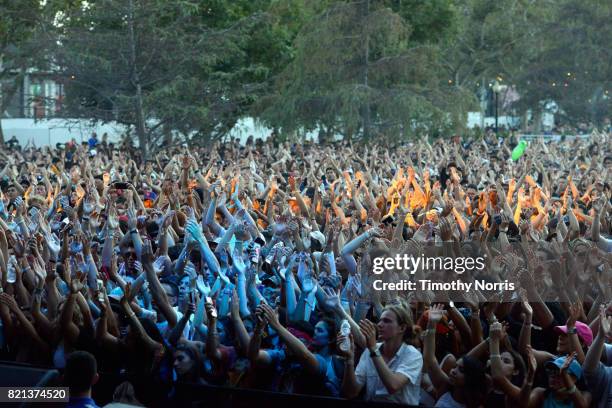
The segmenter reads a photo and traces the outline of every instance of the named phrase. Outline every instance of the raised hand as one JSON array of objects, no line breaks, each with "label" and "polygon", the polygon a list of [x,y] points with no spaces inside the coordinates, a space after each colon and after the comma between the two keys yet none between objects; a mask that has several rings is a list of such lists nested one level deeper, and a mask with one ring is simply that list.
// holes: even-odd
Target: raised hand
[{"label": "raised hand", "polygon": [[577,353],[577,352],[573,351],[570,355],[567,356],[563,365],[560,369],[560,373],[562,374],[566,374],[569,367],[576,357]]},{"label": "raised hand", "polygon": [[268,305],[264,303],[260,303],[259,307],[264,317],[269,323],[273,328],[277,329],[281,326],[279,321],[277,312]]},{"label": "raised hand", "polygon": [[171,224],[176,211],[173,210],[168,210],[168,212],[163,216],[162,227],[164,228],[168,228]]},{"label": "raised hand", "polygon": [[383,230],[377,227],[373,227],[375,228],[370,228],[367,232],[368,236],[371,238],[382,238],[383,236]]},{"label": "raised hand", "polygon": [[426,242],[429,236],[432,229],[431,223],[425,222],[418,229],[412,238],[418,242]]},{"label": "raised hand", "polygon": [[232,293],[230,307],[230,315],[234,318],[239,318],[240,316],[240,306],[239,297],[235,288],[235,286],[232,290]]},{"label": "raised hand", "polygon": [[451,240],[452,234],[451,225],[447,219],[445,218],[440,218],[439,225],[440,239],[441,237],[442,241],[447,242]]},{"label": "raised hand", "polygon": [[120,300],[121,305],[125,307],[129,307],[129,302],[131,294],[131,283],[126,283],[125,287],[124,288],[123,295]]},{"label": "raised hand", "polygon": [[201,227],[197,222],[192,219],[189,219],[186,224],[186,228],[188,232],[192,237],[194,239],[200,243],[204,241],[203,233]]},{"label": "raised hand", "polygon": [[365,339],[367,348],[372,351],[376,346],[377,334],[376,330],[376,326],[370,321],[366,319],[362,319],[359,323],[360,330]]},{"label": "raised hand", "polygon": [[143,242],[140,261],[141,261],[143,265],[152,264],[154,261],[154,256],[151,243],[150,240],[146,239]]},{"label": "raised hand", "polygon": [[14,297],[5,292],[1,293],[0,294],[0,304],[1,304],[7,307],[10,311],[15,312],[19,309],[19,307]]},{"label": "raised hand", "polygon": [[85,281],[87,277],[87,275],[83,273],[77,272],[77,276],[72,279],[71,278],[70,287],[70,291],[72,294],[76,294],[80,292],[81,292],[85,285]]},{"label": "raised hand", "polygon": [[191,315],[195,314],[196,308],[195,304],[191,302],[187,302],[182,311],[183,315],[187,317],[188,319]]},{"label": "raised hand", "polygon": [[428,319],[428,323],[431,323],[432,326],[434,326],[442,320],[442,317],[447,313],[444,309],[444,305],[440,304],[434,304],[429,310]]},{"label": "raised hand", "polygon": [[600,328],[601,332],[608,336],[611,334],[612,326],[612,316],[608,317],[606,317],[606,308],[605,306],[601,306],[600,311]]},{"label": "raised hand", "polygon": [[115,206],[111,204],[108,211],[107,218],[108,227],[115,230],[119,227],[119,222]]},{"label": "raised hand", "polygon": [[489,337],[490,337],[492,341],[500,341],[502,337],[502,325],[500,322],[496,321],[497,322],[492,323],[489,329]]},{"label": "raised hand", "polygon": [[527,300],[523,300],[521,304],[522,304],[522,308],[525,315],[531,317],[533,314],[533,309],[529,302]]},{"label": "raised hand", "polygon": [[535,374],[535,373],[537,369],[537,360],[533,351],[532,347],[529,345],[527,345],[527,355],[528,371],[531,375]]},{"label": "raised hand", "polygon": [[569,328],[574,328],[577,320],[578,320],[581,315],[581,309],[580,305],[576,304],[570,304],[569,307],[569,315],[567,320],[566,325]]},{"label": "raised hand", "polygon": [[128,207],[127,212],[128,222],[128,226],[129,230],[133,230],[137,229],[137,216],[132,204],[131,203]]},{"label": "raised hand", "polygon": [[602,211],[606,203],[606,197],[603,195],[597,199],[593,202],[592,207],[595,213],[596,214],[600,214]]},{"label": "raised hand", "polygon": [[196,221],[195,213],[194,209],[191,207],[187,207],[185,211],[188,219]]},{"label": "raised hand", "polygon": [[341,346],[342,346],[346,338],[345,336],[340,333],[338,333],[336,340],[336,349],[339,354],[348,360],[354,360],[354,352],[355,348],[354,344],[353,335],[351,334],[348,335],[350,345],[348,350],[343,350]]},{"label": "raised hand", "polygon": [[331,310],[336,310],[341,307],[340,295],[334,289],[330,288],[324,288],[323,290],[326,296],[325,300],[324,301],[324,305]]}]

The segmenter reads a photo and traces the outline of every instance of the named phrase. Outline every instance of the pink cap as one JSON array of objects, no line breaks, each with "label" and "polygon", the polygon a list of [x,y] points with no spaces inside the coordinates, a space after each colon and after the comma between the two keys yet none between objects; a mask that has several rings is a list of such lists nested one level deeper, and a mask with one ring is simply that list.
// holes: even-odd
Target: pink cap
[{"label": "pink cap", "polygon": [[[576,321],[575,326],[577,334],[582,340],[586,346],[590,346],[593,341],[593,334],[591,328],[586,324],[580,321]],[[562,333],[567,334],[567,330],[568,330],[566,325],[562,326],[556,326],[554,330],[558,333]]]}]

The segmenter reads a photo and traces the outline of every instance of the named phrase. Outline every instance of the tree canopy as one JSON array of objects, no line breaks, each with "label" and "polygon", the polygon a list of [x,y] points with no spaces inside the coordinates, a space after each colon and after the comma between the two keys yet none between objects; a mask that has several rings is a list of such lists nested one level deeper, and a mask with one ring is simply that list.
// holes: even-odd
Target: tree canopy
[{"label": "tree canopy", "polygon": [[449,135],[464,129],[467,111],[478,110],[478,99],[489,92],[495,79],[512,86],[519,96],[511,107],[515,112],[538,111],[549,101],[557,102],[563,120],[603,123],[610,109],[611,54],[607,45],[612,41],[612,4],[602,0],[523,1],[461,0],[184,0],[121,0],[28,2],[23,0],[3,2],[0,8],[2,112],[26,69],[34,67],[53,71],[64,78],[66,94],[63,116],[124,123],[140,143],[143,154],[175,136],[200,144],[225,135],[241,118],[252,117],[289,139],[315,129],[323,134],[368,139],[373,137],[408,138],[422,134]]}]

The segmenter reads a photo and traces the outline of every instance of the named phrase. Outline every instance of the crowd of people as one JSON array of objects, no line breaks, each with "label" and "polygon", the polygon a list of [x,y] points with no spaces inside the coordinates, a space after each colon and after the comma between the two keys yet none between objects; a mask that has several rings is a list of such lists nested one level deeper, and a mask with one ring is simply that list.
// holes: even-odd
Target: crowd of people
[{"label": "crowd of people", "polygon": [[[511,157],[518,140],[488,134],[482,138],[423,140],[395,145],[338,143],[324,144],[248,140],[246,144],[217,142],[206,147],[170,147],[141,163],[131,146],[114,146],[103,139],[48,148],[1,149],[0,240],[0,359],[65,369],[74,407],[85,402],[95,407],[90,387],[108,372],[121,379],[116,400],[149,406],[166,406],[184,382],[438,407],[612,407],[612,311],[610,171],[612,164],[609,134],[594,132],[591,136],[554,142],[530,141],[521,157]],[[407,254],[415,257],[450,250],[453,256],[486,254],[486,268],[473,277],[493,282],[516,280],[521,287],[501,294],[475,290],[443,299],[424,290],[374,291],[373,260]],[[393,268],[382,275],[389,282],[416,278]],[[441,271],[421,270],[416,275],[425,278]],[[510,249],[518,245],[525,257]]]}]

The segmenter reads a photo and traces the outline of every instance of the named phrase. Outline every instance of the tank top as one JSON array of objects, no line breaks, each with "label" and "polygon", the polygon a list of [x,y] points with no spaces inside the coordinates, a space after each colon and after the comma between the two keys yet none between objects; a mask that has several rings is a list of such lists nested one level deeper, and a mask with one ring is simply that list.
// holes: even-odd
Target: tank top
[{"label": "tank top", "polygon": [[573,408],[574,406],[573,402],[570,400],[560,401],[555,399],[553,393],[548,391],[547,391],[545,400],[544,401],[543,408]]}]

